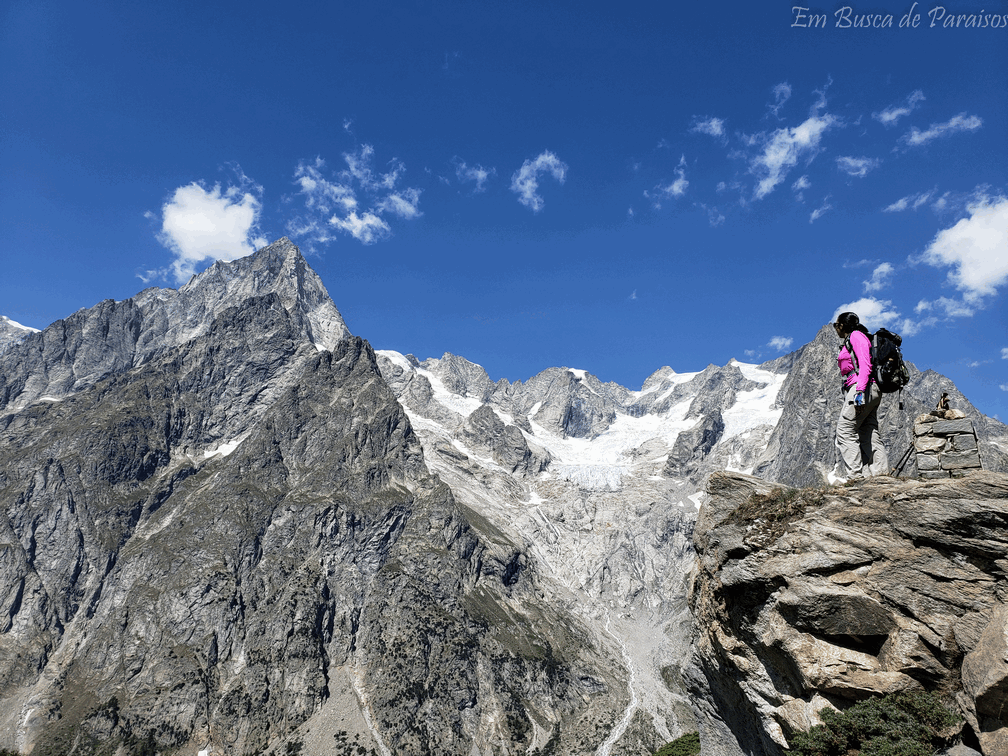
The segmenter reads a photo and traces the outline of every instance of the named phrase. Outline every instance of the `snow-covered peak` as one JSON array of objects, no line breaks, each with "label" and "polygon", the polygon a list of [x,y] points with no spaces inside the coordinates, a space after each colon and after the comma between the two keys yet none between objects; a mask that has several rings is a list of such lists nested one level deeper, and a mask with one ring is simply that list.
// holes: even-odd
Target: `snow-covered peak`
[{"label": "snow-covered peak", "polygon": [[23,325],[6,316],[0,316],[0,322],[2,322],[2,326],[17,331],[23,331],[27,333],[36,333],[40,332],[38,329]]},{"label": "snow-covered peak", "polygon": [[19,343],[32,333],[39,333],[38,329],[25,326],[5,316],[0,316],[0,353],[4,352],[10,347]]}]

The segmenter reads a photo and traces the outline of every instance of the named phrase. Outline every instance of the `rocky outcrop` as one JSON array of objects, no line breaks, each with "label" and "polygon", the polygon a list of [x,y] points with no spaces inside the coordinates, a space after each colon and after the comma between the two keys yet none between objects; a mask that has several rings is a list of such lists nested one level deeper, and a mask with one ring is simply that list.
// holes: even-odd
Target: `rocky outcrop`
[{"label": "rocky outcrop", "polygon": [[1002,753],[1008,726],[1004,705],[1008,671],[1004,664],[1008,578],[1008,475],[977,471],[966,479],[923,482],[879,478],[851,486],[786,492],[747,475],[720,474],[710,477],[708,502],[701,514],[693,537],[698,555],[689,599],[696,619],[694,663],[686,677],[699,709],[704,754],[783,754],[794,733],[818,723],[818,710],[831,706],[841,709],[870,695],[923,688],[955,697],[967,723],[963,738],[989,756]]},{"label": "rocky outcrop", "polygon": [[494,461],[510,473],[530,474],[534,475],[546,469],[550,460],[549,454],[544,452],[533,454],[520,429],[512,424],[505,424],[489,404],[484,404],[467,417],[457,433],[458,437],[474,448],[488,452]]},{"label": "rocky outcrop", "polygon": [[696,472],[704,458],[709,454],[724,433],[725,426],[721,413],[715,410],[687,431],[680,432],[669,454],[664,473],[671,476],[687,477]]}]

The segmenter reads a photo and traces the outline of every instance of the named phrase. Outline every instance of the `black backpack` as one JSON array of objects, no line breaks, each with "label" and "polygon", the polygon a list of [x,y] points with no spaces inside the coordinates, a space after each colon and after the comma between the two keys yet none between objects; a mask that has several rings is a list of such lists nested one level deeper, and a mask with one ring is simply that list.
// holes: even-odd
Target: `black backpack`
[{"label": "black backpack", "polygon": [[[902,341],[901,336],[881,327],[874,335],[866,332],[871,345],[870,354],[872,366],[872,378],[882,393],[888,393],[901,392],[910,380],[909,372],[903,360],[900,348]],[[846,345],[856,371],[858,370],[857,361],[848,336]],[[902,400],[899,407],[902,409]]]}]

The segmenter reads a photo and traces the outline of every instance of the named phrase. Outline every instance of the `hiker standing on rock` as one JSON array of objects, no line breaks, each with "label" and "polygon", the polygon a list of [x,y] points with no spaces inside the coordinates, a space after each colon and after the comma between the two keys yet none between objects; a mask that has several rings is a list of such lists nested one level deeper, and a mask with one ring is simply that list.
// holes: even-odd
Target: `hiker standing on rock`
[{"label": "hiker standing on rock", "polygon": [[836,433],[837,448],[846,468],[848,479],[864,478],[888,473],[888,458],[879,433],[877,410],[883,394],[872,378],[871,347],[870,334],[854,312],[844,312],[838,316],[834,326],[836,333],[844,342],[837,359],[842,378],[843,405],[837,422]]}]

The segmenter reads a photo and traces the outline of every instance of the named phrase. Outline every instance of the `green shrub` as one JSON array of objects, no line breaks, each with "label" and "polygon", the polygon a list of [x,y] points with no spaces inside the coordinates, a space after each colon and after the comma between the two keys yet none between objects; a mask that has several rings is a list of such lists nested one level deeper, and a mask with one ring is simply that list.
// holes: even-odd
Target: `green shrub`
[{"label": "green shrub", "polygon": [[859,753],[863,756],[930,756],[934,752],[933,743],[940,732],[958,723],[959,715],[943,705],[937,695],[920,691],[896,693],[864,700],[841,712],[826,708],[819,712],[823,724],[812,728],[808,733],[797,733],[793,740],[792,751],[799,756],[844,756],[849,753]]},{"label": "green shrub", "polygon": [[681,736],[675,740],[661,747],[653,756],[697,756],[700,752],[699,732],[690,732]]}]

